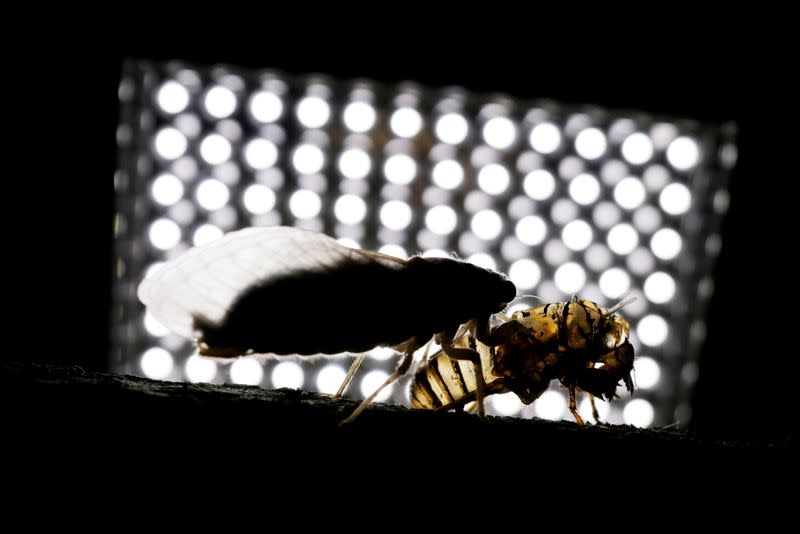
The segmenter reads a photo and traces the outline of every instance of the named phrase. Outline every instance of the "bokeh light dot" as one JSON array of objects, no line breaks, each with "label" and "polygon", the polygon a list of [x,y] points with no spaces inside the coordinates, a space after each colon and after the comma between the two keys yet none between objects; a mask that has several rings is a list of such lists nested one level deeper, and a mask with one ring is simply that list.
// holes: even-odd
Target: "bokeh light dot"
[{"label": "bokeh light dot", "polygon": [[252,184],[246,188],[243,197],[243,203],[246,209],[251,213],[256,215],[268,213],[274,208],[277,200],[274,191],[265,185],[257,184]]},{"label": "bokeh light dot", "polygon": [[585,159],[592,160],[597,159],[606,153],[607,146],[607,142],[605,134],[601,130],[592,127],[583,130],[575,137],[575,149],[578,154]]},{"label": "bokeh light dot", "polygon": [[581,290],[586,283],[586,274],[584,269],[578,264],[574,262],[568,262],[557,268],[554,277],[555,283],[559,290],[566,294],[575,294]]},{"label": "bokeh light dot", "polygon": [[218,85],[210,88],[207,92],[203,100],[205,108],[209,115],[217,119],[223,119],[231,115],[235,111],[237,104],[237,99],[235,94],[229,88]]},{"label": "bokeh light dot", "polygon": [[493,148],[500,150],[504,150],[508,148],[514,143],[517,133],[516,126],[508,117],[493,117],[486,122],[483,127],[482,132],[483,137],[487,144]]},{"label": "bokeh light dot", "polygon": [[437,205],[428,210],[425,217],[425,225],[433,232],[440,235],[446,235],[451,233],[455,229],[458,222],[458,218],[454,209],[447,205]]},{"label": "bokeh light dot", "polygon": [[630,210],[637,208],[646,200],[646,191],[644,186],[639,178],[627,177],[618,182],[614,188],[614,198],[618,205],[625,209]]},{"label": "bokeh light dot", "polygon": [[637,132],[627,137],[622,143],[621,150],[623,157],[630,163],[636,165],[644,164],[652,158],[654,149],[653,144],[649,137],[645,133]]},{"label": "bokeh light dot", "polygon": [[207,383],[212,381],[216,377],[218,366],[213,360],[195,355],[191,355],[187,360],[184,366],[184,369],[187,380],[194,383]]},{"label": "bokeh light dot", "polygon": [[159,347],[154,347],[145,351],[140,360],[140,367],[144,375],[149,378],[156,380],[162,380],[168,377],[172,371],[174,363],[171,354],[164,349]]},{"label": "bokeh light dot", "polygon": [[605,296],[611,299],[615,299],[620,297],[626,293],[630,288],[631,281],[629,275],[622,269],[616,267],[607,270],[602,273],[599,280],[599,285],[602,292]]},{"label": "bokeh light dot", "polygon": [[396,154],[391,156],[385,161],[383,169],[385,177],[391,182],[400,185],[407,185],[415,178],[417,171],[417,165],[413,158],[406,154]]},{"label": "bokeh light dot", "polygon": [[646,345],[653,346],[659,346],[665,342],[669,333],[669,328],[665,319],[658,315],[650,314],[642,318],[639,322],[636,329],[637,334],[641,342]]},{"label": "bokeh light dot", "polygon": [[162,84],[157,93],[156,99],[159,106],[163,111],[171,114],[175,114],[179,113],[185,109],[189,103],[190,99],[189,93],[185,86],[173,80],[167,80]]},{"label": "bokeh light dot", "polygon": [[529,141],[532,148],[538,152],[544,154],[550,154],[556,151],[560,146],[562,137],[559,128],[551,123],[542,123],[535,126],[531,131],[529,137]]},{"label": "bokeh light dot", "polygon": [[546,200],[552,196],[556,187],[556,183],[552,173],[543,169],[538,169],[530,172],[526,175],[523,181],[523,189],[527,196],[535,200]]},{"label": "bokeh light dot", "polygon": [[700,155],[700,151],[699,147],[695,141],[689,137],[681,136],[673,140],[669,145],[666,152],[667,161],[676,169],[682,171],[690,170],[699,163]]},{"label": "bokeh light dot", "polygon": [[418,111],[412,108],[404,107],[394,111],[390,119],[390,128],[398,137],[409,138],[416,136],[421,131],[423,123],[422,117]]},{"label": "bokeh light dot", "polygon": [[512,263],[509,268],[508,273],[509,278],[518,288],[525,289],[529,289],[535,287],[539,282],[541,278],[541,270],[538,264],[531,259],[523,258]]},{"label": "bokeh light dot", "polygon": [[637,356],[634,361],[634,373],[636,386],[641,389],[651,389],[658,385],[661,374],[661,369],[658,363],[652,358],[645,356]]},{"label": "bokeh light dot", "polygon": [[457,113],[448,113],[443,115],[436,121],[434,129],[436,136],[443,142],[449,144],[459,144],[465,140],[469,131],[469,125],[465,117]]},{"label": "bokeh light dot", "polygon": [[676,289],[676,283],[672,276],[662,271],[658,271],[649,275],[645,281],[643,288],[646,298],[652,302],[658,304],[663,304],[670,301],[674,296]]},{"label": "bokeh light dot", "polygon": [[515,227],[515,234],[520,241],[526,245],[533,246],[541,244],[547,235],[547,226],[544,220],[540,217],[536,215],[530,215],[522,218],[518,221]]},{"label": "bokeh light dot", "polygon": [[680,215],[688,211],[691,205],[691,201],[692,195],[688,188],[684,184],[676,182],[666,185],[659,195],[659,203],[664,212],[671,215]]},{"label": "bokeh light dot", "polygon": [[367,211],[367,207],[366,202],[360,197],[355,195],[347,194],[339,197],[334,204],[334,213],[337,219],[343,223],[348,224],[356,224],[361,222],[365,218]]},{"label": "bokeh light dot", "polygon": [[502,219],[497,212],[489,209],[479,210],[472,218],[471,223],[471,229],[475,235],[484,240],[492,240],[497,238],[502,231],[503,225]]},{"label": "bokeh light dot", "polygon": [[225,206],[228,202],[230,198],[230,192],[227,186],[219,180],[211,178],[202,181],[198,186],[196,192],[196,198],[199,205],[209,211],[215,211]]},{"label": "bokeh light dot", "polygon": [[153,222],[150,226],[148,233],[149,240],[155,247],[161,250],[168,250],[178,245],[181,239],[181,229],[174,221],[164,218],[160,218]]},{"label": "bokeh light dot", "polygon": [[174,127],[163,127],[156,135],[154,141],[155,150],[163,158],[169,160],[177,159],[185,153],[188,147],[188,142],[184,134]]},{"label": "bokeh light dot", "polygon": [[623,418],[625,423],[642,428],[646,428],[650,426],[654,420],[655,412],[651,403],[643,399],[633,399],[626,404],[623,410]]},{"label": "bokeh light dot", "polygon": [[321,128],[329,121],[331,113],[330,105],[322,98],[315,96],[306,96],[299,101],[296,108],[296,115],[299,122],[305,127],[311,129]]},{"label": "bokeh light dot", "polygon": [[263,170],[274,166],[277,162],[279,155],[278,149],[272,141],[266,139],[258,138],[250,140],[245,146],[244,151],[244,159],[250,167],[256,170]]},{"label": "bokeh light dot", "polygon": [[455,160],[447,159],[437,162],[434,166],[432,172],[432,179],[435,184],[443,189],[452,190],[457,188],[462,184],[464,177],[464,171],[462,166]]},{"label": "bokeh light dot", "polygon": [[232,381],[237,384],[248,385],[259,385],[263,378],[263,367],[259,362],[251,358],[239,358],[232,363],[230,367],[229,372]]},{"label": "bokeh light dot", "polygon": [[174,175],[167,173],[163,173],[154,180],[151,187],[152,196],[156,202],[164,206],[171,206],[178,202],[182,197],[184,193],[184,187],[182,181]]},{"label": "bokeh light dot", "polygon": [[273,388],[280,388],[299,389],[303,386],[304,380],[304,373],[301,367],[297,362],[289,361],[285,361],[277,364],[273,369],[271,373],[271,382]]},{"label": "bokeh light dot", "polygon": [[381,208],[379,214],[380,219],[383,225],[392,230],[403,230],[409,225],[412,219],[412,211],[410,206],[405,202],[397,200],[392,200],[385,203]]},{"label": "bokeh light dot", "polygon": [[372,167],[372,162],[368,153],[363,150],[354,148],[343,151],[338,160],[338,167],[343,176],[352,179],[363,179],[368,175]]},{"label": "bokeh light dot", "polygon": [[352,131],[358,133],[363,133],[372,129],[375,124],[377,115],[374,107],[367,103],[358,101],[348,104],[345,108],[343,114],[343,121],[346,127]]},{"label": "bokeh light dot", "polygon": [[592,175],[587,173],[581,173],[573,178],[569,184],[569,194],[576,202],[582,205],[589,205],[595,202],[598,198],[601,192],[600,182]]},{"label": "bokeh light dot", "polygon": [[510,184],[511,178],[509,171],[502,165],[496,163],[492,163],[483,167],[478,173],[478,185],[484,191],[492,195],[497,195],[501,194],[507,190]]},{"label": "bokeh light dot", "polygon": [[322,203],[318,194],[309,190],[299,190],[291,195],[289,202],[289,208],[293,215],[299,219],[309,219],[317,216],[321,212]]},{"label": "bokeh light dot", "polygon": [[610,249],[617,254],[622,255],[628,254],[634,250],[638,244],[639,238],[638,234],[634,228],[629,224],[625,223],[620,223],[609,230],[607,237],[607,243]]},{"label": "bokeh light dot", "polygon": [[222,230],[218,226],[208,223],[206,223],[201,225],[194,231],[192,241],[194,246],[201,246],[221,238],[224,234]]},{"label": "bokeh light dot", "polygon": [[[379,370],[373,370],[366,374],[361,381],[360,386],[360,390],[363,397],[366,397],[372,394],[389,376],[386,372]],[[385,402],[391,397],[395,383],[381,390],[381,393],[376,396],[374,402]]]},{"label": "bokeh light dot", "polygon": [[561,235],[562,240],[567,247],[574,251],[578,251],[583,250],[591,244],[593,239],[593,232],[591,226],[585,221],[579,219],[570,221],[563,227]]},{"label": "bokeh light dot", "polygon": [[544,392],[534,403],[534,411],[537,417],[554,421],[561,420],[567,410],[567,401],[563,395],[556,391],[549,390]]},{"label": "bokeh light dot", "polygon": [[316,378],[316,386],[318,391],[325,394],[335,394],[340,386],[346,375],[346,371],[341,365],[335,364],[328,364],[319,371]]},{"label": "bokeh light dot", "polygon": [[249,107],[251,115],[258,121],[264,123],[272,123],[279,119],[283,112],[283,102],[280,97],[273,93],[268,91],[259,91],[253,95],[250,101]]},{"label": "bokeh light dot", "polygon": [[653,234],[650,244],[650,248],[655,256],[663,260],[670,260],[675,258],[680,252],[682,248],[682,239],[679,233],[675,230],[671,228],[662,228]]}]

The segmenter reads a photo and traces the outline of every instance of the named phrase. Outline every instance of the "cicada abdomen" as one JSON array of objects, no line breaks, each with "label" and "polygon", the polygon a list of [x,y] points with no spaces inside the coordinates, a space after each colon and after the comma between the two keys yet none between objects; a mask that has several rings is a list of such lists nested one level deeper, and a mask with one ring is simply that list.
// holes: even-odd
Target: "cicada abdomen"
[{"label": "cicada abdomen", "polygon": [[[462,408],[465,404],[476,399],[478,384],[476,367],[469,361],[452,359],[445,352],[441,351],[419,365],[410,384],[409,394],[411,407],[415,409],[445,410]],[[508,391],[493,373],[493,355],[490,347],[478,341],[471,334],[464,334],[452,344],[457,348],[469,348],[477,351],[480,355],[486,394]]]}]

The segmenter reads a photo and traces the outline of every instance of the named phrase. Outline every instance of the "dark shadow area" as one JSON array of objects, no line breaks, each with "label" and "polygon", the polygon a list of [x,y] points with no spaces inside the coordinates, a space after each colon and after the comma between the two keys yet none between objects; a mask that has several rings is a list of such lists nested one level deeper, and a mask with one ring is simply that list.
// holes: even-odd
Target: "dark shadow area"
[{"label": "dark shadow area", "polygon": [[435,449],[436,443],[454,444],[448,454],[464,455],[487,446],[510,457],[523,458],[535,443],[536,454],[543,457],[579,455],[589,450],[599,458],[617,456],[631,459],[658,454],[659,459],[670,455],[744,453],[750,451],[784,451],[790,444],[784,441],[720,441],[693,438],[680,429],[640,429],[627,425],[590,425],[581,427],[572,422],[490,417],[484,421],[472,414],[439,413],[384,404],[375,404],[351,425],[338,425],[358,404],[350,399],[335,401],[326,395],[289,389],[270,390],[249,386],[173,383],[87,371],[78,367],[0,363],[0,391],[5,406],[26,406],[26,412],[16,411],[6,422],[18,441],[39,440],[84,446],[91,440],[100,439],[91,446],[114,450],[148,442],[157,436],[178,450],[202,446],[206,451],[223,453],[246,449],[256,443],[265,452],[281,452],[292,459],[324,445],[325,454],[334,456],[358,449],[358,443],[381,441],[387,450],[413,451],[427,443]]}]

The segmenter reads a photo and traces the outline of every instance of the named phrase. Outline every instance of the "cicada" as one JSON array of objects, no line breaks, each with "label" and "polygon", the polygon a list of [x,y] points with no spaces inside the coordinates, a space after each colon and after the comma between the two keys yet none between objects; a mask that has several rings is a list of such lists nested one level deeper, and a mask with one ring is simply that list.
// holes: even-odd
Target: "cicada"
[{"label": "cicada", "polygon": [[480,370],[466,362],[454,362],[444,354],[438,354],[418,367],[410,386],[411,407],[441,410],[459,409],[472,400],[480,401],[475,393],[479,382],[485,382],[484,394],[514,392],[524,404],[531,404],[547,389],[551,380],[557,380],[569,391],[569,408],[578,424],[585,424],[576,409],[576,392],[581,390],[589,394],[595,420],[599,420],[593,397],[610,400],[614,397],[620,380],[631,394],[635,388],[632,378],[634,350],[630,342],[630,327],[627,321],[614,313],[632,300],[624,300],[609,310],[590,300],[574,298],[569,301],[545,304],[516,312],[492,329],[482,342],[467,334],[456,340],[455,345],[470,347],[480,354],[482,362]]},{"label": "cicada", "polygon": [[253,354],[300,355],[359,353],[379,346],[390,347],[403,354],[396,369],[386,382],[360,405],[348,420],[355,418],[381,390],[407,372],[415,352],[433,338],[450,357],[471,361],[480,367],[478,352],[451,344],[464,331],[481,341],[488,333],[490,315],[502,310],[516,295],[516,287],[502,274],[453,258],[427,258],[419,256],[401,259],[373,251],[348,247],[323,234],[291,227],[258,227],[232,232],[213,242],[192,249],[170,261],[140,283],[137,294],[154,318],[175,334],[194,341],[200,355],[229,359]]}]

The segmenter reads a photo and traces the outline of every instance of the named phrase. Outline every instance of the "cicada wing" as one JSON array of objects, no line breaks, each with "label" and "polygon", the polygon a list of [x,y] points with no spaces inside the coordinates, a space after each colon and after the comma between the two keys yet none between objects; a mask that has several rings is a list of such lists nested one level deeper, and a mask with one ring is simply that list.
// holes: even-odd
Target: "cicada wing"
[{"label": "cicada wing", "polygon": [[323,234],[291,227],[257,227],[232,232],[213,242],[194,248],[163,265],[141,283],[138,289],[138,297],[155,319],[177,335],[190,339],[196,339],[198,335],[194,327],[195,317],[216,325],[221,322],[236,299],[248,288],[274,278],[305,271],[318,272],[349,262],[377,262],[386,266],[399,268],[404,264],[403,260],[375,252],[350,248]]}]

